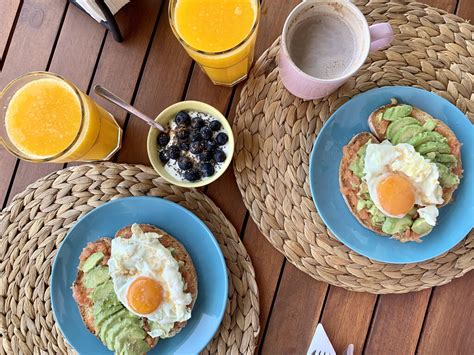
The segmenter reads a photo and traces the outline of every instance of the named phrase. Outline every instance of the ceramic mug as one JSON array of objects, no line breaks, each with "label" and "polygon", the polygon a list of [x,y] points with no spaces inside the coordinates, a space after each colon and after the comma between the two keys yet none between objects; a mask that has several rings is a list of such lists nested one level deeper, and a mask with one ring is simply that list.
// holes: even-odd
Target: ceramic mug
[{"label": "ceramic mug", "polygon": [[[381,23],[369,26],[364,16],[358,8],[348,0],[307,0],[296,6],[285,21],[281,39],[279,61],[279,66],[281,79],[287,90],[297,97],[307,100],[322,98],[333,92],[352,76],[364,63],[369,53],[388,47],[394,37],[392,27],[387,23]],[[334,71],[334,76],[315,75],[313,71],[310,75],[307,70],[303,71],[295,62],[296,55],[290,55],[292,48],[301,48],[312,58],[305,58],[318,60],[318,52],[308,48],[308,43],[301,39],[313,35],[309,32],[305,36],[295,35],[295,30],[303,21],[310,20],[304,24],[308,28],[315,19],[320,22],[320,27],[313,27],[322,31],[317,35],[323,36],[324,41],[313,42],[319,45],[319,52],[323,42],[332,47],[340,46],[331,50],[339,50],[344,49],[344,41],[350,39],[337,37],[342,26],[332,27],[338,31],[332,32],[317,16],[335,16],[337,21],[342,21],[350,32],[351,48],[352,54],[350,62],[344,63],[345,56],[341,56],[342,62],[337,63],[330,57],[325,58],[327,65],[339,65],[338,72]],[[332,35],[339,41],[333,41]],[[328,68],[325,73],[329,73]]]}]

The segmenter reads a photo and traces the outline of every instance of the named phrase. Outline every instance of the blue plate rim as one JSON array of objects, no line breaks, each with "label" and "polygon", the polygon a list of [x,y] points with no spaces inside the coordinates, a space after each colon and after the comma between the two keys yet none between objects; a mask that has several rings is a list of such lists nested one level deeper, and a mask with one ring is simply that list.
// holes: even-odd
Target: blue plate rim
[{"label": "blue plate rim", "polygon": [[[309,185],[312,199],[318,213],[325,225],[337,239],[339,241],[353,251],[372,260],[388,264],[410,264],[423,262],[437,257],[450,250],[466,237],[469,231],[464,235],[460,236],[459,240],[454,241],[452,245],[447,249],[435,255],[424,257],[414,261],[399,261],[387,260],[383,258],[374,257],[370,257],[364,254],[360,249],[341,239],[333,229],[328,221],[324,212],[319,212],[322,210],[318,204],[318,199],[314,197],[316,196],[314,189],[314,177],[312,173],[312,167],[315,164],[316,156],[315,152],[320,143],[320,138],[324,131],[335,118],[337,113],[343,109],[347,105],[355,98],[373,91],[389,91],[395,89],[410,90],[422,92],[431,96],[449,105],[456,110],[462,115],[466,115],[455,105],[450,102],[446,99],[430,91],[429,91],[415,87],[395,85],[397,86],[390,86],[378,87],[359,93],[351,98],[337,109],[323,125],[315,140],[310,154],[309,173]],[[375,233],[367,229],[367,233]]]},{"label": "blue plate rim", "polygon": [[75,351],[79,352],[70,342],[60,323],[56,317],[56,303],[53,288],[54,275],[56,271],[58,256],[61,252],[64,243],[73,231],[79,224],[82,220],[95,211],[99,210],[119,201],[128,200],[152,200],[159,199],[168,205],[176,207],[197,221],[211,237],[212,242],[216,247],[221,264],[225,270],[224,274],[228,277],[225,277],[224,292],[226,296],[220,310],[219,321],[209,340],[197,353],[201,352],[213,338],[219,329],[222,323],[228,303],[228,287],[229,279],[227,267],[223,253],[213,233],[201,219],[189,210],[179,204],[161,197],[155,196],[129,196],[111,200],[93,209],[77,220],[73,226],[69,230],[58,248],[52,265],[50,279],[50,290],[51,308],[53,312],[53,317],[56,325],[67,342]]}]

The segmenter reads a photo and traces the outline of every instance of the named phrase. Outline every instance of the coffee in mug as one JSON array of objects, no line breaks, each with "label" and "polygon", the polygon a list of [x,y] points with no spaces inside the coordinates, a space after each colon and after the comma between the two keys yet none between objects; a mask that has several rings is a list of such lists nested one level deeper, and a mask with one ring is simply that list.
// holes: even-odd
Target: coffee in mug
[{"label": "coffee in mug", "polygon": [[391,27],[388,23],[377,24],[369,27],[363,15],[354,4],[347,0],[309,0],[301,3],[290,14],[285,23],[281,40],[279,64],[281,78],[286,88],[295,96],[305,99],[317,99],[328,95],[340,86],[360,68],[368,56],[369,52],[387,47],[393,39],[393,33]]}]

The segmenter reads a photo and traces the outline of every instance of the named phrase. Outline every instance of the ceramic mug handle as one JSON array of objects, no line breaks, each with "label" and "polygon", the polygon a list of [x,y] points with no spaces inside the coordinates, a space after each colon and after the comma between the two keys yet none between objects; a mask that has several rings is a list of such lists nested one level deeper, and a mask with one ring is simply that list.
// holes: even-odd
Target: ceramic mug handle
[{"label": "ceramic mug handle", "polygon": [[392,27],[389,23],[380,23],[369,26],[369,30],[371,38],[371,42],[369,51],[372,52],[387,48],[394,39],[394,35]]}]

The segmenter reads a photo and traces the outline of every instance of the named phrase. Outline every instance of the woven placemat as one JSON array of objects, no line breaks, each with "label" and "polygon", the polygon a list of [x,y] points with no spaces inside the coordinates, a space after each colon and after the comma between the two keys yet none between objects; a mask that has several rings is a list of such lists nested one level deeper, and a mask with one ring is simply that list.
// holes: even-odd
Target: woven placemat
[{"label": "woven placemat", "polygon": [[311,197],[308,177],[310,153],[317,134],[325,122],[336,109],[355,95],[373,88],[392,85],[415,86],[434,92],[450,101],[474,120],[473,82],[474,76],[474,26],[458,17],[422,4],[396,0],[355,1],[370,23],[389,21],[397,35],[390,49],[373,53],[359,72],[337,91],[325,99],[303,102],[286,91],[280,80],[276,62],[279,49],[279,39],[263,54],[254,67],[242,92],[233,129],[237,138],[234,164],[237,181],[246,206],[263,235],[293,264],[316,279],[351,290],[375,293],[401,293],[419,290],[444,284],[474,268],[474,236],[473,231],[452,250],[434,259],[422,263],[402,265],[392,265],[375,262],[352,251],[331,236],[318,215]]},{"label": "woven placemat", "polygon": [[179,204],[196,214],[212,231],[218,242],[226,260],[229,280],[229,298],[222,324],[219,331],[203,353],[208,354],[253,354],[259,330],[259,302],[254,270],[248,255],[234,228],[221,211],[209,198],[196,190],[190,190],[171,185],[161,178],[150,167],[107,163],[95,165],[91,164],[70,168],[53,173],[37,181],[16,197],[0,216],[0,325],[2,336],[1,353],[14,354],[48,353],[53,354],[72,352],[56,327],[51,309],[49,284],[52,261],[61,242],[72,225],[82,216],[96,207],[110,200],[130,196],[159,196]]}]

